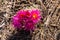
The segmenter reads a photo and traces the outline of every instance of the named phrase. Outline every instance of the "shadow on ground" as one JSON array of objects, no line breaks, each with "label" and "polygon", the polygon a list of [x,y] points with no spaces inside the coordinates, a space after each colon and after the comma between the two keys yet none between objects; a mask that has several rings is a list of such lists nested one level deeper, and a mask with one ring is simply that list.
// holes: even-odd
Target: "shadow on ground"
[{"label": "shadow on ground", "polygon": [[60,40],[60,32],[57,36],[57,40]]},{"label": "shadow on ground", "polygon": [[7,39],[9,40],[31,40],[31,37],[30,32],[29,32],[22,30],[20,31],[19,31],[15,34],[12,36]]}]

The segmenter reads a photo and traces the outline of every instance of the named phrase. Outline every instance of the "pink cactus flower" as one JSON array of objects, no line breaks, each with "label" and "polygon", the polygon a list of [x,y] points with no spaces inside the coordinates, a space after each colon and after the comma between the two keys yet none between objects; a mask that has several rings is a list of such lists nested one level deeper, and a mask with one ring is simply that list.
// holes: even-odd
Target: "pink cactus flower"
[{"label": "pink cactus flower", "polygon": [[35,25],[39,22],[41,18],[40,11],[38,9],[35,9],[31,10],[19,10],[16,14],[14,17],[13,15],[12,22],[15,28],[19,29],[23,29],[24,27],[24,30],[31,31],[29,30],[34,30],[35,29]]}]

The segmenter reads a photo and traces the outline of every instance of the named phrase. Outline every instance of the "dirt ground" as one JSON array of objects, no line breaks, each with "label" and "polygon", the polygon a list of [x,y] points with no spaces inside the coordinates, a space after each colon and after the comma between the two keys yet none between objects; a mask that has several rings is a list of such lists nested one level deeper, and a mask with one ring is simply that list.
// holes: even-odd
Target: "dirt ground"
[{"label": "dirt ground", "polygon": [[[60,0],[0,0],[0,40],[60,40]],[[23,30],[19,31],[18,31],[15,29],[14,29],[12,24],[10,23],[12,22],[11,19],[16,13],[18,10],[25,9],[29,9],[29,8],[33,9],[31,8],[36,8],[40,10],[41,12],[42,19],[41,17],[42,22],[38,22],[40,23],[38,24],[36,30],[32,33],[30,35],[30,32],[27,32]]]}]

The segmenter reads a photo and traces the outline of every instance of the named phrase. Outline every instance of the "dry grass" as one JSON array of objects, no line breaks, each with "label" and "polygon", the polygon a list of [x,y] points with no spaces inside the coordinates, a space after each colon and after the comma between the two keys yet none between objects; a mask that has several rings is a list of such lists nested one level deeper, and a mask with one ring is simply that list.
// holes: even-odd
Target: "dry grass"
[{"label": "dry grass", "polygon": [[[1,0],[0,1],[0,40],[8,40],[9,37],[18,32],[13,28],[12,29],[11,19],[14,14],[15,16],[15,12],[22,9],[26,9],[27,7],[27,9],[32,8],[36,8],[40,10],[41,10],[42,22],[40,23],[39,24],[40,27],[35,30],[32,35],[33,35],[32,38],[32,40],[59,40],[60,38],[57,38],[59,33],[60,36],[60,0],[16,0],[12,1],[14,0],[8,1],[10,0],[3,0],[5,1]],[[25,39],[28,40],[30,39]],[[23,40],[22,38],[21,40]],[[17,38],[17,40],[18,40],[18,39]]]}]

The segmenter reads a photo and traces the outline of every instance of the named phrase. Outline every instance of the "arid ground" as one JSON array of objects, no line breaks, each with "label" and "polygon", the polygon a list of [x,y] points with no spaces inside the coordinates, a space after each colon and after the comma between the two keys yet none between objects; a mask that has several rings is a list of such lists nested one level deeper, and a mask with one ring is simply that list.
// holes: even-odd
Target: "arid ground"
[{"label": "arid ground", "polygon": [[[0,0],[0,40],[60,40],[60,0]],[[34,31],[34,32],[30,34],[30,32],[27,32],[23,30],[21,31],[15,30],[11,22],[13,22],[11,20],[14,15],[15,15],[18,10],[25,9],[30,9],[28,8],[33,9],[31,8],[36,8],[40,10],[41,12],[41,17],[42,15],[41,22],[38,23],[37,27]]]}]

